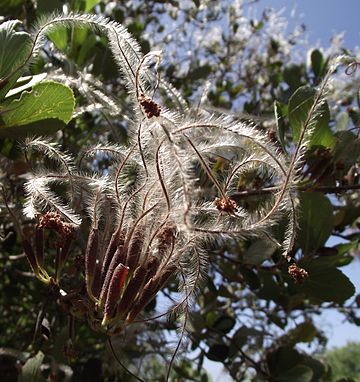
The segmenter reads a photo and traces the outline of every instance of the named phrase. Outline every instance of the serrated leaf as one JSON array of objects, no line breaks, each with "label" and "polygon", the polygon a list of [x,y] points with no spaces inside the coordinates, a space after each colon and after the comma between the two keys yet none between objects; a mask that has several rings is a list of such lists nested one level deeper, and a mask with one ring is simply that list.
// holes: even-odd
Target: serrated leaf
[{"label": "serrated leaf", "polygon": [[[14,69],[24,63],[30,52],[32,39],[28,33],[24,32],[16,32],[15,28],[22,23],[18,20],[12,20],[0,24],[0,80],[11,74]],[[22,70],[19,70],[10,77],[6,84],[2,84],[0,87],[0,99],[4,98],[4,97],[8,91],[22,74]]]},{"label": "serrated leaf", "polygon": [[303,192],[300,196],[300,211],[299,224],[300,230],[298,234],[298,242],[302,250],[306,254],[324,245],[326,241],[330,236],[334,226],[333,206],[327,197],[320,193],[314,192]]},{"label": "serrated leaf", "polygon": [[52,119],[56,119],[66,124],[71,119],[75,104],[74,96],[71,89],[65,85],[51,81],[47,81],[38,84],[33,87],[32,91],[28,92],[23,92],[20,99],[14,100],[5,104],[2,114],[2,118],[4,125],[0,127],[0,134],[8,134],[12,128],[26,125],[44,120]]},{"label": "serrated leaf", "polygon": [[20,376],[19,374],[18,382],[40,382],[45,381],[45,378],[42,376],[40,368],[42,363],[44,359],[44,355],[43,353],[39,351],[35,356],[27,360],[23,367],[22,368]]},{"label": "serrated leaf", "polygon": [[[292,130],[294,142],[298,141],[302,130],[309,116],[309,113],[314,102],[316,91],[312,88],[308,86],[302,86],[296,90],[289,100],[288,109],[289,107],[289,119]],[[329,108],[327,102],[323,101],[321,105],[319,106],[315,117],[313,116],[312,130],[313,130],[310,140],[310,146],[319,145],[330,148],[333,148],[335,144],[335,139],[329,127],[330,115]]]},{"label": "serrated leaf", "polygon": [[20,77],[17,81],[16,83],[11,90],[7,93],[5,98],[13,97],[15,95],[19,94],[25,90],[29,90],[30,89],[36,84],[42,81],[46,78],[47,74],[48,73],[41,73],[41,74],[30,76]]}]

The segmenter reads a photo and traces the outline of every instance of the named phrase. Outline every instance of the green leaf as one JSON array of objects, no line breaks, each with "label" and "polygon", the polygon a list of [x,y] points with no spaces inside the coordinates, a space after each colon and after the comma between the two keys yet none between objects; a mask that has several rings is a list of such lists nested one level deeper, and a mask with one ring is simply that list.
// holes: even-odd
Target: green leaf
[{"label": "green leaf", "polygon": [[214,361],[223,362],[228,357],[229,353],[229,348],[227,345],[221,344],[217,344],[210,346],[209,350],[206,354],[207,358]]},{"label": "green leaf", "polygon": [[259,271],[259,276],[261,277],[262,283],[262,288],[257,292],[257,296],[262,299],[268,300],[272,300],[277,303],[280,303],[281,299],[281,289],[277,282],[274,279],[270,272],[263,271]]},{"label": "green leaf", "polygon": [[303,357],[298,351],[293,348],[289,346],[286,346],[275,348],[275,350],[268,354],[267,361],[269,369],[272,375],[277,375],[281,374],[285,370],[289,370],[296,366],[296,365],[301,363]]},{"label": "green leaf", "polygon": [[342,131],[347,130],[348,127],[350,122],[350,118],[348,113],[344,111],[343,111],[339,113],[336,118],[336,130],[338,131]]},{"label": "green leaf", "polygon": [[302,66],[291,64],[284,69],[284,73],[283,74],[285,82],[289,85],[291,91],[292,90],[293,91],[301,86],[301,81],[303,70]]},{"label": "green leaf", "polygon": [[298,287],[298,288],[316,303],[325,302],[333,302],[341,304],[351,297],[355,292],[355,288],[347,276],[343,274],[340,270],[333,266],[329,265],[325,258],[319,258],[312,261],[305,262],[301,262],[300,266],[306,269],[309,274],[309,277],[304,284]]},{"label": "green leaf", "polygon": [[[16,32],[15,28],[22,23],[16,19],[2,23],[0,26],[0,80],[11,74],[13,70],[25,62],[30,52],[32,39],[29,34],[24,32]],[[8,91],[22,74],[22,70],[19,70],[11,76],[6,84],[0,84],[0,100],[5,96]]]},{"label": "green leaf", "polygon": [[14,126],[10,128],[0,128],[0,138],[6,138],[17,139],[23,137],[29,136],[30,135],[34,136],[41,135],[49,135],[54,133],[57,131],[61,130],[66,127],[66,124],[58,119],[52,118],[54,119],[46,119],[34,122],[29,124],[18,126]]},{"label": "green leaf", "polygon": [[248,338],[258,336],[256,337],[263,336],[268,333],[266,333],[250,327],[242,326],[236,332],[233,336],[232,341],[232,345],[236,348],[240,348],[246,344],[248,339]]},{"label": "green leaf", "polygon": [[284,120],[283,108],[285,105],[282,106],[280,103],[275,101],[274,104],[274,112],[277,131],[278,138],[283,150],[286,152],[285,138],[285,134],[286,126]]},{"label": "green leaf", "polygon": [[42,13],[50,13],[56,11],[61,11],[63,5],[61,0],[37,0],[37,12]]},{"label": "green leaf", "polygon": [[36,84],[42,81],[46,78],[47,74],[48,73],[41,73],[36,75],[30,76],[20,77],[17,81],[16,83],[11,90],[7,93],[5,98],[13,97],[15,95],[19,94],[25,90],[29,90]]},{"label": "green leaf", "polygon": [[289,331],[288,335],[293,343],[295,344],[301,342],[308,343],[312,341],[317,334],[317,330],[313,323],[311,322],[304,322],[297,326],[293,329]]},{"label": "green leaf", "polygon": [[[53,119],[57,119],[66,125],[71,119],[75,104],[74,96],[71,89],[67,86],[51,81],[47,81],[38,84],[33,87],[32,91],[28,92],[23,92],[20,98],[12,101],[4,105],[4,110],[2,113],[2,118],[4,125],[0,127],[0,134],[8,136],[14,132],[10,131],[16,127],[27,125],[44,120]],[[28,133],[34,133],[30,131]]]},{"label": "green leaf", "polygon": [[339,161],[345,162],[350,167],[353,163],[357,161],[360,156],[360,142],[356,135],[350,131],[341,131],[337,132],[335,136],[337,143],[333,151],[334,162]]},{"label": "green leaf", "polygon": [[322,261],[326,262],[329,266],[333,266],[338,267],[346,266],[354,260],[354,256],[348,253],[350,251],[358,246],[358,241],[352,242],[339,244],[334,247],[327,250],[329,254],[324,254],[320,251],[322,255]]},{"label": "green leaf", "polygon": [[197,80],[205,78],[211,73],[212,69],[210,65],[202,65],[204,66],[200,66],[190,71],[189,71],[187,76],[192,80]]},{"label": "green leaf", "polygon": [[312,69],[315,75],[315,77],[321,77],[322,73],[323,75],[324,65],[325,64],[322,53],[317,49],[316,49],[312,51],[310,56]]},{"label": "green leaf", "polygon": [[294,367],[281,373],[272,380],[275,382],[309,382],[312,380],[313,376],[313,372],[311,368],[307,366],[300,364],[299,364]]},{"label": "green leaf", "polygon": [[[314,102],[316,91],[312,88],[308,86],[303,86],[298,88],[291,97],[288,104],[289,110],[289,119],[293,134],[293,138],[296,143],[299,140],[301,132],[308,119],[310,111]],[[312,125],[313,132],[310,141],[310,146],[317,145],[321,145],[329,148],[333,148],[335,144],[335,139],[329,127],[330,114],[327,102],[323,101],[320,107],[318,107],[316,116],[312,117],[314,122]]]},{"label": "green leaf", "polygon": [[85,12],[88,12],[92,10],[96,5],[100,3],[100,0],[86,0],[85,3]]},{"label": "green leaf", "polygon": [[57,28],[53,30],[47,34],[48,38],[53,42],[57,49],[62,50],[60,51],[66,52],[68,45],[68,40],[67,36],[68,36],[66,27],[57,27]]},{"label": "green leaf", "polygon": [[77,64],[80,66],[84,65],[89,56],[89,52],[91,52],[93,48],[96,43],[96,38],[94,34],[89,34],[85,40],[81,45],[77,58]]},{"label": "green leaf", "polygon": [[40,368],[42,363],[44,359],[44,355],[42,352],[38,352],[35,356],[27,360],[27,361],[22,368],[21,373],[18,379],[18,382],[40,382],[45,381],[45,378],[42,376]]},{"label": "green leaf", "polygon": [[261,286],[260,281],[258,276],[254,271],[254,270],[243,267],[242,266],[239,270],[245,281],[249,286],[251,290],[256,290],[260,288]]},{"label": "green leaf", "polygon": [[235,326],[236,322],[236,321],[234,318],[227,315],[222,315],[224,316],[220,316],[215,322],[213,326],[213,330],[214,329],[221,332],[225,334],[231,331],[234,326]]},{"label": "green leaf", "polygon": [[333,206],[327,197],[320,193],[316,192],[304,192],[300,194],[300,211],[299,224],[300,230],[298,236],[298,242],[302,250],[306,254],[324,245],[326,241],[330,236],[334,226]]},{"label": "green leaf", "polygon": [[243,257],[243,261],[245,264],[256,265],[260,265],[264,261],[269,258],[275,253],[278,248],[276,244],[270,240],[264,241],[266,240],[258,240],[253,242],[244,254]]}]

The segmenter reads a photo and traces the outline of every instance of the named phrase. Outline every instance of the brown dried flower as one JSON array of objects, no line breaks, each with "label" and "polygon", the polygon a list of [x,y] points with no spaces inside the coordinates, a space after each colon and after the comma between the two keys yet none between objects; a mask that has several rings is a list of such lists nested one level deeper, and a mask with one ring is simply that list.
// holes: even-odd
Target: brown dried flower
[{"label": "brown dried flower", "polygon": [[227,197],[222,197],[224,198],[216,198],[215,201],[215,205],[218,210],[218,211],[222,212],[233,213],[237,211],[237,205],[235,201],[234,200]]},{"label": "brown dried flower", "polygon": [[138,98],[138,100],[144,111],[148,119],[152,118],[154,116],[158,117],[160,116],[161,108],[159,105],[150,98],[145,96],[142,92]]},{"label": "brown dried flower", "polygon": [[296,284],[303,284],[305,280],[309,277],[308,273],[305,269],[301,268],[300,268],[295,264],[293,264],[288,267],[288,272],[292,277],[294,280]]},{"label": "brown dried flower", "polygon": [[75,230],[74,226],[61,220],[61,218],[59,214],[55,212],[47,212],[39,218],[38,228],[44,228],[51,229],[55,231],[59,234],[61,238],[69,238],[74,239],[75,234]]}]

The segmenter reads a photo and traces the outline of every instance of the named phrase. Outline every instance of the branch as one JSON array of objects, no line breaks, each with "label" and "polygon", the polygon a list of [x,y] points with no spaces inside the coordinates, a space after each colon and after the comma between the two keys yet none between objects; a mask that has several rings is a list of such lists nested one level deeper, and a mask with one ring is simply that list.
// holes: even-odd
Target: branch
[{"label": "branch", "polygon": [[[295,186],[294,189],[298,191],[318,192],[327,193],[340,193],[345,191],[354,190],[360,190],[360,184],[354,184],[352,185],[328,186],[315,186],[311,185],[307,186]],[[274,193],[281,190],[281,186],[273,186],[271,187],[267,187],[259,189],[249,190],[232,193],[230,196],[237,198],[246,198],[246,197],[262,195]]]}]

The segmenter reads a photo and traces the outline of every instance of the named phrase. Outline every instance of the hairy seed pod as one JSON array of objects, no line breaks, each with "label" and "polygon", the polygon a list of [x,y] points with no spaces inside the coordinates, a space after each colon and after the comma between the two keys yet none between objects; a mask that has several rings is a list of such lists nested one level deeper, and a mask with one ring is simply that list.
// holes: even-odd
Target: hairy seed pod
[{"label": "hairy seed pod", "polygon": [[37,264],[41,267],[43,267],[44,263],[44,230],[41,226],[40,228],[37,224],[35,231],[35,252]]},{"label": "hairy seed pod", "polygon": [[131,323],[136,317],[146,306],[151,301],[155,294],[154,292],[157,288],[159,280],[153,278],[149,280],[140,293],[136,301],[134,306],[130,311],[126,320],[128,322],[126,323]]},{"label": "hairy seed pod", "polygon": [[89,234],[85,256],[85,275],[86,285],[87,291],[90,297],[92,297],[92,284],[95,272],[97,255],[98,249],[98,229],[93,227]]},{"label": "hairy seed pod", "polygon": [[172,223],[171,222],[167,222],[165,226],[160,230],[156,237],[158,241],[158,249],[160,253],[160,254],[164,254],[166,252],[167,248],[169,248],[174,240],[176,232],[176,226]]},{"label": "hairy seed pod", "polygon": [[[170,265],[148,281],[140,292],[135,303],[133,308],[130,311],[126,322],[132,322],[140,312],[142,310],[148,305],[161,288],[175,272],[177,268],[175,265]],[[158,261],[155,257],[151,262],[149,260],[148,268],[148,272],[153,272],[154,264],[158,265]]]},{"label": "hairy seed pod", "polygon": [[99,295],[101,287],[101,265],[99,261],[96,264],[93,281],[92,286],[92,292],[95,298],[96,296],[96,299]]},{"label": "hairy seed pod", "polygon": [[33,249],[30,243],[27,239],[23,239],[25,240],[22,240],[22,245],[26,256],[29,262],[34,273],[38,276],[39,274],[39,269],[35,254]]},{"label": "hairy seed pod", "polygon": [[134,307],[130,312],[127,319],[127,322],[132,322],[140,312],[142,310],[148,305],[162,287],[175,272],[177,268],[175,265],[171,265],[164,271],[155,276],[156,277],[151,278],[145,286],[143,290],[139,295]]},{"label": "hairy seed pod", "polygon": [[113,234],[107,247],[106,252],[103,259],[101,271],[101,283],[103,283],[104,282],[107,271],[108,270],[112,259],[118,247],[124,244],[125,237],[125,233],[124,230],[117,229]]},{"label": "hairy seed pod", "polygon": [[160,259],[154,256],[153,256],[147,261],[146,266],[148,270],[146,277],[147,277],[146,283],[148,281],[155,276],[159,268],[160,264]]},{"label": "hairy seed pod", "polygon": [[121,319],[125,317],[128,312],[133,305],[135,300],[138,293],[142,288],[147,277],[148,269],[143,266],[139,266],[136,270],[133,277],[131,279],[124,292],[118,305],[117,313]]},{"label": "hairy seed pod", "polygon": [[158,285],[159,283],[159,289],[164,285],[165,285],[171,276],[175,274],[177,269],[176,265],[173,264],[169,266],[166,269],[159,274],[159,280]]},{"label": "hairy seed pod", "polygon": [[129,248],[126,261],[126,265],[132,270],[134,270],[137,268],[141,254],[142,249],[144,242],[145,237],[144,230],[145,232],[144,226],[140,225],[135,229]]},{"label": "hairy seed pod", "polygon": [[126,257],[127,253],[126,248],[125,248],[123,243],[120,243],[111,261],[108,269],[107,270],[104,281],[101,287],[101,289],[99,301],[100,308],[102,308],[105,302],[106,297],[110,281],[115,270],[115,269],[120,263],[123,264],[126,262]]},{"label": "hairy seed pod", "polygon": [[120,263],[116,268],[113,274],[109,285],[109,289],[107,294],[106,301],[104,309],[104,317],[102,323],[104,327],[107,323],[110,318],[111,319],[115,311],[117,303],[120,297],[121,293],[129,268]]}]

